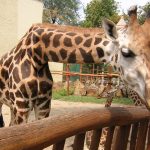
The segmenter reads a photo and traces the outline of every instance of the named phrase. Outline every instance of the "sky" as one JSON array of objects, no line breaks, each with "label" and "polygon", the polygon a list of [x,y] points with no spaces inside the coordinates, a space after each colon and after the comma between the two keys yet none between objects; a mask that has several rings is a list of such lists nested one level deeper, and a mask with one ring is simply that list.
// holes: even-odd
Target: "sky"
[{"label": "sky", "polygon": [[[120,12],[125,12],[126,13],[129,7],[133,5],[141,6],[145,5],[148,1],[150,2],[150,0],[116,0],[118,3],[119,1]],[[85,9],[86,7],[86,5],[92,0],[80,0],[84,7]],[[84,17],[84,15],[83,10],[80,11],[81,17],[79,18],[83,19]]]}]

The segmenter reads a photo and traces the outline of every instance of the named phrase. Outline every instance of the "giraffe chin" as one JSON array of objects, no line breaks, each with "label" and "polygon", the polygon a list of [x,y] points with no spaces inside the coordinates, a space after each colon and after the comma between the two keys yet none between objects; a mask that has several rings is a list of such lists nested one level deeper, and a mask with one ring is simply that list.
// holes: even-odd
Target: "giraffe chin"
[{"label": "giraffe chin", "polygon": [[146,107],[150,112],[150,99],[149,99],[144,103]]},{"label": "giraffe chin", "polygon": [[150,112],[150,99],[147,100],[147,106],[148,104],[147,108]]}]

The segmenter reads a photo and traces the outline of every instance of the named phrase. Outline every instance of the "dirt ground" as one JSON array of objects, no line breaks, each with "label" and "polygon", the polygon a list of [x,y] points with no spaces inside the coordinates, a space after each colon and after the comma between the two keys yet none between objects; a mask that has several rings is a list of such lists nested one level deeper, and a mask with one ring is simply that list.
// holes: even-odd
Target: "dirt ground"
[{"label": "dirt ground", "polygon": [[[68,111],[68,113],[73,110],[76,109],[93,108],[100,108],[105,106],[101,104],[82,103],[80,102],[68,102],[57,100],[52,100],[52,105],[50,117],[52,116],[59,115],[64,112],[67,113]],[[5,125],[6,126],[8,126],[10,121],[10,112],[8,107],[7,106],[3,106],[3,109],[2,109],[4,117]],[[65,145],[65,150],[72,150],[72,147],[71,146],[73,142],[74,137],[70,137],[72,138],[68,138]],[[29,118],[29,120],[30,122],[34,120],[34,114],[32,111],[31,114]],[[44,150],[51,150],[51,147],[49,147]],[[87,148],[88,147],[84,146],[84,150],[87,150]]]}]

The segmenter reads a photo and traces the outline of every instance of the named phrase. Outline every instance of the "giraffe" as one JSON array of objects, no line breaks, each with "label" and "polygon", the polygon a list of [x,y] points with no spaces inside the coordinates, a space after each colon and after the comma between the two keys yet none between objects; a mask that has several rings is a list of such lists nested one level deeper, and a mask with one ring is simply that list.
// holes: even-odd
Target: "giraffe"
[{"label": "giraffe", "polygon": [[48,62],[76,63],[98,63],[103,62],[107,60],[111,60],[112,42],[107,39],[104,35],[102,30],[98,28],[94,29],[87,29],[76,27],[45,24],[34,24],[22,38],[17,45],[17,46],[3,56],[0,61],[0,103],[7,105],[10,109],[11,115],[11,120],[10,125],[22,124],[27,122],[30,111],[34,109],[35,115],[36,120],[44,118],[49,116],[50,110],[52,91],[53,80],[48,66]]},{"label": "giraffe", "polygon": [[[110,62],[112,58],[121,43],[116,40],[118,36],[116,31],[115,24],[109,21],[105,21],[104,29],[106,33],[107,39],[100,28],[94,29],[85,29],[77,27],[65,26],[54,25],[46,24],[34,24],[28,31],[20,41],[19,44],[1,58],[0,63],[0,73],[1,71],[0,80],[0,102],[10,107],[11,113],[11,120],[10,125],[26,123],[31,110],[34,109],[35,115],[36,120],[44,118],[49,116],[50,110],[52,91],[53,80],[48,66],[48,62],[77,63],[91,63]],[[125,69],[124,62],[120,61],[122,75],[125,81],[133,78],[133,86],[135,83],[135,78],[129,70],[130,73],[128,75],[124,74],[122,70]],[[144,99],[144,94],[148,89],[144,90],[140,90],[139,94],[143,99],[143,103],[149,108],[148,102],[144,101],[147,97]],[[142,78],[137,76],[140,85],[147,83],[147,78]],[[133,68],[131,64],[129,68],[130,68],[136,72],[138,72],[137,68]],[[146,63],[144,67],[147,69],[148,63]],[[135,92],[139,90],[134,87]],[[133,13],[130,15],[132,20]],[[131,82],[127,83],[131,86]],[[148,57],[146,54],[144,58]],[[122,52],[125,56],[125,52]],[[148,44],[143,42],[147,46],[146,44]],[[132,55],[134,54],[132,51]],[[121,51],[116,52],[118,53]]]},{"label": "giraffe", "polygon": [[[127,86],[126,88],[129,98],[131,98],[133,101],[135,106],[143,106],[143,103],[145,104],[145,102],[143,102],[143,99],[140,92],[134,90],[138,90],[136,88],[132,88],[135,86],[131,86],[132,80],[131,79],[133,78],[132,73],[127,76],[125,76],[124,72],[127,70],[122,70],[126,67],[123,66],[122,68],[122,64],[127,65],[126,68],[132,68],[133,66],[130,66],[134,64],[130,64],[126,63],[126,61],[130,61],[131,60],[126,60],[128,57],[133,59],[135,56],[135,55],[130,49],[127,51],[122,51],[121,46],[124,48],[124,44],[123,46],[119,43],[121,45],[120,48],[121,51],[117,52],[112,58],[111,64],[113,65],[114,69],[119,71],[121,74],[122,78],[124,81],[126,83],[130,85],[129,88]],[[114,41],[114,43],[118,44],[118,41],[116,40],[118,37],[117,33],[115,32],[114,31],[114,24],[111,22],[105,19],[104,26],[105,29],[106,35],[108,31],[109,36],[107,37]],[[108,131],[108,128],[104,128],[102,131],[99,148],[102,150],[105,149],[105,144]],[[105,107],[110,107],[114,96],[117,89],[107,92],[107,100],[105,104]],[[131,22],[133,18],[136,19],[136,7],[132,7],[129,11],[129,12],[131,19],[130,18]],[[87,135],[86,137],[88,148],[91,142],[92,132],[87,132]],[[149,17],[145,22],[142,28],[146,26],[147,31],[149,31],[148,26],[150,22],[150,21]],[[133,70],[129,70],[129,71],[138,72],[137,68],[133,68]],[[128,78],[129,77],[130,81],[129,79],[130,84],[127,82]],[[126,37],[123,32],[123,39]],[[150,48],[147,44],[147,50]],[[127,31],[123,29],[122,31],[125,32]],[[146,63],[147,67],[148,67],[147,61]],[[127,28],[130,29],[130,26]],[[122,59],[123,60],[125,61],[123,63]],[[121,58],[119,59],[118,59],[120,56]],[[123,57],[125,57],[124,59],[122,58]],[[147,43],[145,43],[146,46]],[[145,63],[144,60],[143,63]],[[146,104],[146,105],[150,105],[148,104]],[[148,108],[150,107],[148,106],[147,106]],[[145,28],[144,31],[145,33]],[[128,31],[127,33],[129,34]],[[132,39],[131,41],[133,42]],[[120,41],[123,42],[125,41]],[[145,55],[147,56],[146,53]],[[145,92],[147,92],[146,90]],[[138,35],[138,32],[137,33]],[[136,62],[137,64],[137,61]],[[146,70],[147,72],[147,69]],[[142,83],[143,85],[143,82]]]},{"label": "giraffe", "polygon": [[[133,102],[135,107],[136,106],[141,106],[139,107],[143,106],[142,101],[139,95],[133,90],[124,85],[123,87],[122,85],[120,86],[121,85],[117,86],[118,87],[114,89],[110,89],[107,91],[103,91],[102,95],[104,92],[107,96],[105,104],[105,107],[110,107],[112,103],[113,99],[115,96],[118,89],[121,90],[119,89],[126,88],[123,90],[126,90],[128,96]],[[108,128],[106,127],[102,129],[102,132],[100,140],[99,147],[100,150],[104,150],[105,149],[105,145],[108,132]],[[88,131],[86,134],[86,144],[89,149],[90,146],[93,133],[92,131]]]},{"label": "giraffe", "polygon": [[116,49],[116,54],[111,58],[116,60],[117,66],[113,66],[119,70],[121,76],[124,83],[128,85],[130,89],[132,89],[137,92],[140,97],[143,104],[150,110],[150,65],[149,61],[150,57],[149,53],[150,49],[150,31],[149,27],[150,23],[150,15],[147,15],[147,19],[146,19],[144,24],[142,25],[139,24],[137,18],[137,6],[133,6],[129,9],[128,13],[129,17],[129,23],[128,25],[124,27],[124,29],[117,31],[116,26],[112,21],[105,19],[103,22],[103,27],[107,37],[109,40],[113,41],[114,45],[118,45],[118,49]]}]

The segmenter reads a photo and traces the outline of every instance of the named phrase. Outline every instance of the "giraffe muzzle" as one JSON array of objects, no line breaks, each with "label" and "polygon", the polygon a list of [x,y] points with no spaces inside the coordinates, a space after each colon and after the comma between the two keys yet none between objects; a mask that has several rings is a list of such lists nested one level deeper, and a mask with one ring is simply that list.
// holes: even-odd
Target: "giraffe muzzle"
[{"label": "giraffe muzzle", "polygon": [[147,105],[146,106],[149,111],[150,111],[150,99],[147,100]]}]

